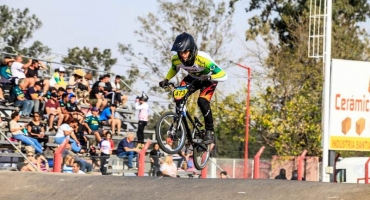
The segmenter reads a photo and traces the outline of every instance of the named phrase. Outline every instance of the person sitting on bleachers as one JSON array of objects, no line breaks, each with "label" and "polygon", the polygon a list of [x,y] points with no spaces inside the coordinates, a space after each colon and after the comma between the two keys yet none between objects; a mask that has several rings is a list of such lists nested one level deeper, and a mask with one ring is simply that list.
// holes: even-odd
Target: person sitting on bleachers
[{"label": "person sitting on bleachers", "polygon": [[164,177],[171,177],[176,178],[178,172],[175,163],[174,163],[171,155],[166,155],[168,156],[165,156],[164,162],[161,164],[160,169]]},{"label": "person sitting on bleachers", "polygon": [[102,110],[104,109],[108,102],[107,101],[104,97],[104,89],[106,86],[104,82],[99,82],[97,86],[93,87],[91,91],[90,92],[90,102],[93,107],[96,107]]},{"label": "person sitting on bleachers", "polygon": [[[120,133],[121,127],[121,120],[115,117],[116,112],[116,108],[117,108],[116,104],[111,104],[110,107],[105,108],[101,113],[99,118],[103,125],[110,125],[111,127],[111,131],[116,134]],[[117,130],[116,128],[117,126]]]},{"label": "person sitting on bleachers", "polygon": [[71,150],[71,142],[68,142],[62,152],[62,157],[64,158],[68,155],[72,156],[74,160],[75,161],[79,161],[81,164],[80,169],[84,172],[91,172],[93,168],[92,164],[91,164],[85,160],[81,158],[75,153]]},{"label": "person sitting on bleachers", "polygon": [[107,132],[107,130],[103,130],[101,127],[101,122],[99,118],[99,109],[95,107],[94,107],[91,109],[92,115],[89,116],[85,118],[85,126],[87,129],[89,134],[94,134],[97,143],[100,143],[102,139],[102,137],[105,137],[105,135]]},{"label": "person sitting on bleachers", "polygon": [[[55,130],[56,131],[61,125],[63,121],[64,117],[61,110],[60,105],[57,99],[58,97],[59,96],[55,93],[51,93],[50,98],[47,102],[46,105],[46,114],[43,116],[48,119],[49,126],[49,130],[48,131],[50,132]],[[54,129],[53,122],[57,120],[58,120],[57,127],[58,128]]]},{"label": "person sitting on bleachers", "polygon": [[41,154],[37,154],[35,158],[37,163],[37,168],[40,170],[38,171],[47,172],[49,171],[49,164],[46,158]]},{"label": "person sitting on bleachers", "polygon": [[22,78],[18,80],[18,85],[14,86],[12,92],[15,97],[16,97],[15,106],[21,107],[22,111],[22,117],[29,118],[29,114],[30,115],[34,105],[34,102],[31,100],[27,100],[25,97],[25,95],[22,90],[26,88],[25,78]]},{"label": "person sitting on bleachers", "polygon": [[3,61],[0,64],[0,75],[2,80],[3,78],[7,80],[10,80],[13,76],[11,71],[11,67],[14,61],[14,59],[10,57],[5,57]]},{"label": "person sitting on bleachers", "polygon": [[57,91],[58,97],[58,101],[62,100],[62,96],[63,94],[67,93],[65,88],[61,87],[59,87]]},{"label": "person sitting on bleachers", "polygon": [[[176,161],[177,163],[177,168],[178,170],[182,170],[181,166],[183,161],[185,160],[185,145],[178,154],[172,154],[172,159]],[[167,144],[164,146],[168,149],[172,150],[173,148],[172,149],[173,144],[173,140],[171,138],[167,138],[166,141]],[[164,152],[164,154],[165,156],[170,155],[168,153]]]},{"label": "person sitting on bleachers", "polygon": [[31,60],[30,58],[26,64],[21,63],[23,62],[23,59],[21,55],[19,55],[15,57],[14,61],[11,66],[11,70],[13,77],[16,77],[20,79],[23,78],[26,86],[27,88],[30,84],[31,79],[30,81],[27,77],[26,79],[25,70],[27,70],[28,69],[32,62],[32,58]]},{"label": "person sitting on bleachers", "polygon": [[35,112],[33,116],[33,120],[28,123],[27,125],[27,129],[29,136],[35,139],[40,143],[42,143],[45,148],[47,141],[48,143],[48,136],[45,135],[46,125],[41,122],[41,117],[40,113],[36,112]]},{"label": "person sitting on bleachers", "polygon": [[81,162],[79,161],[74,161],[72,167],[72,173],[79,174],[85,174],[85,171],[84,173],[81,169],[80,171],[81,166]]},{"label": "person sitting on bleachers", "polygon": [[71,143],[72,150],[77,153],[83,153],[82,149],[81,151],[81,146],[75,134],[73,129],[78,125],[77,121],[75,119],[71,118],[68,122],[61,125],[58,130],[55,136],[55,143],[60,144],[62,144],[65,139],[68,138]]},{"label": "person sitting on bleachers", "polygon": [[72,95],[69,95],[70,99],[66,104],[65,109],[66,107],[66,111],[69,113],[69,117],[71,117],[75,119],[80,123],[83,123],[85,116],[83,112],[80,109],[77,104],[76,97],[74,94],[70,94]]},{"label": "person sitting on bleachers", "polygon": [[88,83],[85,78],[85,71],[81,69],[76,69],[70,77],[69,80],[69,86],[73,87],[77,98],[77,102],[80,104],[82,104],[89,105],[86,98],[87,97],[89,96],[89,90]]},{"label": "person sitting on bleachers", "polygon": [[73,156],[68,154],[68,155],[65,156],[63,160],[62,174],[63,173],[72,173],[72,168],[74,161],[74,160]]},{"label": "person sitting on bleachers", "polygon": [[11,134],[12,132],[13,138],[14,138],[20,141],[26,145],[29,145],[33,147],[37,153],[43,153],[42,146],[37,140],[24,135],[25,134],[27,133],[26,127],[25,126],[21,126],[17,123],[21,116],[19,111],[14,111],[11,115],[11,120],[9,123],[9,127]]},{"label": "person sitting on bleachers", "polygon": [[53,86],[57,88],[62,87],[62,88],[66,88],[67,84],[64,79],[65,72],[65,68],[63,67],[59,67],[59,69],[53,74],[53,78],[50,81],[50,86]]},{"label": "person sitting on bleachers", "polygon": [[163,162],[163,160],[161,158],[162,153],[161,153],[158,142],[153,144],[153,148],[150,152],[150,160],[152,172],[152,176],[156,176],[155,177],[160,175],[160,164],[164,163]]},{"label": "person sitting on bleachers", "polygon": [[32,63],[31,64],[25,72],[26,77],[29,81],[29,87],[31,87],[35,85],[35,83],[39,81],[43,86],[44,86],[40,96],[43,96],[48,91],[49,87],[49,80],[47,79],[39,79],[38,71],[47,69],[46,65],[40,61],[36,60],[37,59],[32,59]]},{"label": "person sitting on bleachers", "polygon": [[123,95],[123,91],[122,91],[120,83],[121,79],[121,76],[117,75],[115,78],[115,79],[112,83],[111,81],[112,88],[112,92],[113,90],[116,94],[116,101],[118,101],[114,103],[118,104],[119,109],[120,108],[127,109],[126,102],[127,104],[128,97],[125,95]]},{"label": "person sitting on bleachers", "polygon": [[58,91],[57,90],[55,87],[50,87],[49,90],[46,95],[46,98],[49,99],[51,98],[51,93],[56,93],[56,95]]},{"label": "person sitting on bleachers", "polygon": [[33,112],[38,112],[43,113],[43,112],[45,108],[45,104],[44,97],[40,95],[42,91],[43,86],[41,82],[39,81],[38,81],[32,86],[28,87],[25,96],[27,100],[32,100],[34,103]]},{"label": "person sitting on bleachers", "polygon": [[111,99],[111,101],[110,102],[115,104],[116,101],[122,102],[121,99],[121,94],[119,93],[117,94],[114,90],[113,92],[113,88],[110,82],[110,74],[106,74],[103,76],[102,83],[103,81],[106,85],[106,87],[104,89],[104,94],[105,98]]},{"label": "person sitting on bleachers", "polygon": [[59,97],[61,97],[59,101],[60,106],[61,110],[62,113],[64,117],[64,121],[68,121],[70,117],[70,113],[68,112],[67,107],[66,108],[68,102],[68,98],[69,94],[68,93],[64,93]]},{"label": "person sitting on bleachers", "polygon": [[120,141],[116,151],[117,155],[117,157],[128,157],[128,168],[134,170],[138,168],[134,167],[133,166],[133,158],[137,157],[137,156],[140,151],[140,149],[136,148],[134,142],[133,142],[135,137],[133,133],[128,133],[126,137]]}]

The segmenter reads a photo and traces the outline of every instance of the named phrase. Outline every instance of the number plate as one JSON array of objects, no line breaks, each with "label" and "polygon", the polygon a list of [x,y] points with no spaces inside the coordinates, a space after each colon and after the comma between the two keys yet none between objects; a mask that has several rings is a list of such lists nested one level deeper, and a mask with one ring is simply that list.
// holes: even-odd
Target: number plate
[{"label": "number plate", "polygon": [[173,96],[175,100],[180,100],[185,96],[188,91],[187,87],[183,86],[185,87],[176,87],[173,92]]}]

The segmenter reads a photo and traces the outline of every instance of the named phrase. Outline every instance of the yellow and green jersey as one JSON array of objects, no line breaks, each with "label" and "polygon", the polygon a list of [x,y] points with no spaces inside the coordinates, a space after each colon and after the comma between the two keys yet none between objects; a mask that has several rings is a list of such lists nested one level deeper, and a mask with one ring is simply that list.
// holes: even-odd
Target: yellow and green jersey
[{"label": "yellow and green jersey", "polygon": [[189,75],[195,78],[197,78],[201,76],[202,75],[211,75],[211,80],[219,82],[226,81],[228,77],[226,72],[218,66],[212,58],[206,53],[202,51],[198,51],[198,53],[195,59],[194,65],[192,66],[187,66],[183,65],[177,54],[173,56],[171,60],[172,64],[172,65],[166,76],[166,79],[170,80],[172,78],[178,73],[180,69],[187,71]]}]

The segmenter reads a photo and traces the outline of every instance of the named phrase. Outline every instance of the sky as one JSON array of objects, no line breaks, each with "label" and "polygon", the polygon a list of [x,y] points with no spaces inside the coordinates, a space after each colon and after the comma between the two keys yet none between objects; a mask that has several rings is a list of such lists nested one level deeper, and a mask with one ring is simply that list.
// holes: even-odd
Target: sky
[{"label": "sky", "polygon": [[[101,50],[108,48],[111,49],[114,57],[118,58],[117,64],[121,65],[125,65],[121,55],[117,51],[118,43],[132,44],[136,52],[145,52],[145,46],[137,41],[139,38],[134,35],[134,31],[139,29],[139,22],[136,20],[138,16],[144,16],[151,12],[155,14],[158,12],[157,0],[137,0],[133,1],[125,0],[108,0],[104,1],[96,0],[83,0],[75,1],[69,0],[61,1],[39,0],[1,0],[2,4],[6,5],[13,8],[29,8],[31,13],[36,15],[42,21],[43,25],[40,29],[34,32],[33,38],[23,46],[29,46],[34,40],[39,40],[45,45],[51,48],[53,53],[67,55],[68,48],[79,47],[97,47]],[[248,1],[240,1],[234,16],[234,29],[236,36],[230,46],[233,51],[238,52],[242,51],[245,32],[248,27],[247,21],[248,15],[244,10],[247,6]],[[123,66],[114,66],[112,70],[117,74],[122,74],[125,70]],[[238,77],[232,74],[229,77],[235,81],[241,80],[245,83],[244,77]],[[246,74],[245,70],[236,68],[237,74]],[[138,91],[143,90],[142,86],[134,89]],[[61,59],[55,57],[53,61],[58,61]]]}]

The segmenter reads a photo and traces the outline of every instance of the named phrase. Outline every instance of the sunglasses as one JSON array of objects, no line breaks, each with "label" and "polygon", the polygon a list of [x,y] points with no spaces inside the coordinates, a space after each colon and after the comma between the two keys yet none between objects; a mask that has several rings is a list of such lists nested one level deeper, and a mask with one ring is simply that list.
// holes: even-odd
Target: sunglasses
[{"label": "sunglasses", "polygon": [[29,157],[33,156],[35,155],[26,155]]},{"label": "sunglasses", "polygon": [[39,117],[41,116],[35,115],[33,116],[35,117]]}]

